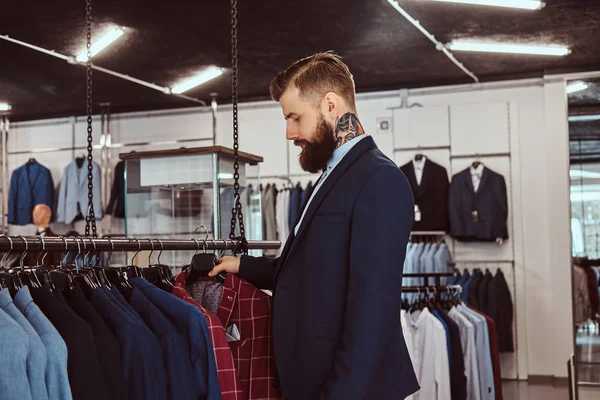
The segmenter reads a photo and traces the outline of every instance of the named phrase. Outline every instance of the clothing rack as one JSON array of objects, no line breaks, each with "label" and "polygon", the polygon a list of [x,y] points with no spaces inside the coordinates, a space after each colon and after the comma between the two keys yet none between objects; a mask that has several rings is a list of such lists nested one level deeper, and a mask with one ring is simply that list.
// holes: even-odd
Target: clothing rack
[{"label": "clothing rack", "polygon": [[[0,251],[44,251],[48,252],[69,251],[154,251],[190,250],[194,251],[223,250],[237,250],[240,246],[240,242],[236,240],[220,239],[221,240],[199,239],[144,239],[130,238],[120,239],[77,237],[34,237],[12,236],[0,236]],[[280,249],[281,243],[277,241],[247,241],[249,250],[265,249]]]},{"label": "clothing rack", "polygon": [[458,264],[510,264],[514,264],[514,260],[457,260],[450,262],[449,265],[455,266]]},{"label": "clothing rack", "polygon": [[402,293],[431,293],[435,294],[442,293],[450,293],[448,292],[457,293],[462,293],[462,287],[459,285],[449,285],[445,286],[437,285],[435,286],[407,286],[402,288]]},{"label": "clothing rack", "polygon": [[[403,274],[403,278],[423,278],[424,285],[420,287],[426,287],[430,288],[429,283],[429,278],[433,278],[434,282],[434,286],[432,287],[437,287],[441,286],[441,277],[452,277],[454,274],[454,272],[448,272],[446,273],[409,273]],[[405,287],[402,288],[403,292]]]},{"label": "clothing rack", "polygon": [[410,233],[410,236],[446,236],[447,233],[443,231],[415,231]]},{"label": "clothing rack", "polygon": [[418,151],[417,152],[421,151],[436,150],[450,150],[450,146],[449,145],[447,146],[421,146],[415,147],[395,148],[394,150],[395,154],[397,152]]},{"label": "clothing rack", "polygon": [[502,153],[498,153],[477,154],[471,154],[451,155],[450,157],[451,159],[455,159],[476,158],[497,157],[509,157],[510,159],[511,155],[510,152],[506,152]]}]

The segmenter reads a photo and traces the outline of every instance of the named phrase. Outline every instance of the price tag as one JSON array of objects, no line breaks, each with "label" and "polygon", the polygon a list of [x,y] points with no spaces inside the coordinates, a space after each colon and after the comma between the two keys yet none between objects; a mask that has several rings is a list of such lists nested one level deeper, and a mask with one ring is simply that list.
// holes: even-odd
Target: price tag
[{"label": "price tag", "polygon": [[415,204],[414,209],[415,214],[415,218],[414,218],[417,222],[421,221],[421,212],[418,205]]},{"label": "price tag", "polygon": [[473,221],[474,222],[476,223],[479,222],[478,211],[476,210],[474,211],[471,212],[471,213]]}]

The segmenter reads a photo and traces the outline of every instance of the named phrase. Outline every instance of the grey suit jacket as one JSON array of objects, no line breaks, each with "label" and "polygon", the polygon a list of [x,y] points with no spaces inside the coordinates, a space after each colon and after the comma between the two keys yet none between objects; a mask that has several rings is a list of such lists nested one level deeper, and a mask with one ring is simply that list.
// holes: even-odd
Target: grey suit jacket
[{"label": "grey suit jacket", "polygon": [[[80,211],[84,218],[88,215],[88,209],[87,162],[79,169],[74,159],[73,161],[64,168],[63,177],[60,187],[56,215],[56,221],[62,223],[71,224],[74,220]],[[101,171],[99,166],[93,161],[93,202],[96,219],[101,219],[103,214],[101,202]]]}]

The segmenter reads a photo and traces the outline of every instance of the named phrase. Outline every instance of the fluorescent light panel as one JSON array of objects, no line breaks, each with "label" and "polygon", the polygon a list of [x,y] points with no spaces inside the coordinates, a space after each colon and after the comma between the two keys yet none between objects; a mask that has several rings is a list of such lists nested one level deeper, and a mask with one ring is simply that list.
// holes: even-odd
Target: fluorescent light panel
[{"label": "fluorescent light panel", "polygon": [[9,104],[5,103],[0,103],[0,111],[10,111],[12,107]]},{"label": "fluorescent light panel", "polygon": [[[124,30],[120,28],[115,28],[110,31],[103,36],[91,46],[91,56],[93,57],[111,44],[116,40],[124,34]],[[87,49],[84,49],[77,57],[77,62],[87,62]]]},{"label": "fluorescent light panel", "polygon": [[600,120],[600,114],[593,114],[591,115],[583,115],[569,116],[568,118],[569,122],[585,122],[596,121]]},{"label": "fluorescent light panel", "polygon": [[215,67],[211,67],[195,77],[181,83],[181,84],[174,86],[170,91],[175,94],[180,94],[209,81],[223,74],[222,68]]},{"label": "fluorescent light panel", "polygon": [[457,3],[475,5],[486,6],[501,7],[521,9],[530,10],[538,10],[544,7],[545,3],[541,1],[533,0],[430,0],[434,1],[452,3]]},{"label": "fluorescent light panel", "polygon": [[569,172],[570,178],[575,179],[599,179],[600,177],[600,173],[598,172],[590,171],[575,169],[571,169]]},{"label": "fluorescent light panel", "polygon": [[504,43],[482,43],[472,42],[454,41],[446,45],[450,50],[459,51],[485,52],[498,53],[523,54],[555,56],[564,56],[570,54],[571,50],[565,47],[541,45],[527,45]]},{"label": "fluorescent light panel", "polygon": [[587,83],[583,82],[578,82],[574,83],[567,85],[567,93],[569,94],[584,90],[588,88],[589,86]]}]

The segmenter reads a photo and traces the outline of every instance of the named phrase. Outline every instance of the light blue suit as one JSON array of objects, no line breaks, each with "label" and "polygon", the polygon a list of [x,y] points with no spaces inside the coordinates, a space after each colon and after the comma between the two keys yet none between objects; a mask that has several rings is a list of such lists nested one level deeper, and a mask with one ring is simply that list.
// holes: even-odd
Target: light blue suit
[{"label": "light blue suit", "polygon": [[[64,223],[68,224],[72,223],[80,211],[85,219],[88,213],[87,161],[85,161],[82,167],[78,168],[76,161],[74,160],[64,168],[63,177],[60,186],[56,216],[56,222]],[[93,161],[93,202],[96,219],[102,219],[101,194],[101,174],[100,167]],[[77,204],[81,210],[78,210]]]},{"label": "light blue suit", "polygon": [[72,400],[72,395],[68,379],[67,366],[67,348],[64,341],[56,329],[34,302],[27,286],[23,286],[16,294],[14,298],[14,304],[21,312],[36,331],[45,347],[47,355],[46,375],[45,376],[46,387],[49,399],[56,400]]},{"label": "light blue suit", "polygon": [[1,361],[0,374],[0,398],[8,400],[15,399],[32,399],[31,395],[31,391],[27,375],[27,358],[29,351],[29,341],[23,329],[9,316],[2,310],[0,310],[0,357]]},{"label": "light blue suit", "polygon": [[37,400],[46,400],[48,397],[45,380],[45,376],[47,361],[47,357],[46,350],[40,338],[32,326],[16,307],[13,302],[8,290],[5,288],[0,291],[0,306],[14,321],[18,323],[25,332],[29,340],[29,351],[27,357],[27,376],[31,390],[32,399]]}]

